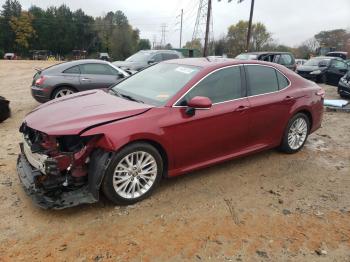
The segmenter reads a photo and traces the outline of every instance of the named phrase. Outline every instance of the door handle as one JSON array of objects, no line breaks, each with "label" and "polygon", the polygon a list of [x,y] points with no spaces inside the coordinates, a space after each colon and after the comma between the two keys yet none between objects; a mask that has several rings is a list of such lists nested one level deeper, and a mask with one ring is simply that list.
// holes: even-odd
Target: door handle
[{"label": "door handle", "polygon": [[294,100],[294,97],[292,96],[286,96],[284,99],[284,101],[289,101]]},{"label": "door handle", "polygon": [[234,110],[237,112],[241,112],[244,111],[250,107],[248,106],[244,106],[242,105],[238,107]]}]

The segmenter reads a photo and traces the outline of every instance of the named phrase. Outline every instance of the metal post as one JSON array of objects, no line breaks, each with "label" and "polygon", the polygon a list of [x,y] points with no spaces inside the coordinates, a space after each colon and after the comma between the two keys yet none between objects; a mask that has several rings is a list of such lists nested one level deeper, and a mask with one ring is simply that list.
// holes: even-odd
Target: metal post
[{"label": "metal post", "polygon": [[183,9],[181,9],[181,16],[180,31],[180,43],[179,48],[182,48],[182,35],[183,21]]},{"label": "metal post", "polygon": [[205,58],[208,54],[208,43],[210,22],[211,12],[211,0],[208,0],[208,8],[207,15],[206,26],[205,39],[203,55]]},{"label": "metal post", "polygon": [[251,4],[250,15],[248,29],[247,39],[246,46],[246,52],[249,52],[249,47],[251,34],[252,22],[253,17],[254,5],[254,1],[256,0],[251,0]]}]

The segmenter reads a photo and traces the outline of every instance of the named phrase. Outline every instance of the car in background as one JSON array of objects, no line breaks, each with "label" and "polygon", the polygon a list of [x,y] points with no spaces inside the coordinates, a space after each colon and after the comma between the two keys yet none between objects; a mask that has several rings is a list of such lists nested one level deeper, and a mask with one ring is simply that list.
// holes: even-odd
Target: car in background
[{"label": "car in background", "polygon": [[297,68],[302,65],[308,60],[306,59],[295,59],[295,61]]},{"label": "car in background", "polygon": [[329,52],[325,55],[328,56],[332,57],[336,57],[346,60],[348,57],[348,52],[340,51],[332,51],[334,52]]},{"label": "car in background", "polygon": [[284,66],[294,71],[296,70],[296,64],[295,59],[293,54],[289,52],[270,52],[266,51],[264,52],[252,52],[239,54],[239,55],[235,57],[235,59],[244,60],[258,60],[276,63]]},{"label": "car in background", "polygon": [[98,59],[106,61],[110,61],[110,57],[108,53],[99,53],[99,55]]},{"label": "car in background", "polygon": [[124,61],[117,61],[113,62],[114,65],[122,69],[130,72],[139,71],[155,63],[168,60],[175,59],[183,58],[183,56],[180,52],[172,50],[141,50],[128,58]]},{"label": "car in background", "polygon": [[102,192],[110,200],[116,204],[132,204],[149,196],[154,190],[162,178],[173,177],[228,160],[277,147],[287,153],[295,153],[302,149],[309,135],[321,126],[323,111],[324,90],[316,84],[306,80],[281,65],[260,61],[243,61],[231,59],[212,61],[206,58],[187,58],[158,63],[143,70],[110,88],[108,92],[101,90],[93,90],[71,95],[69,99],[61,98],[42,105],[27,115],[19,129],[23,136],[17,167],[20,180],[26,191],[39,206],[46,208],[65,208],[85,203],[97,202]]},{"label": "car in background", "polygon": [[350,70],[349,70],[346,75],[345,75],[340,79],[338,84],[338,88],[337,90],[339,95],[343,98],[350,98]]},{"label": "car in background", "polygon": [[37,68],[37,73],[34,75],[31,88],[32,95],[38,102],[43,103],[53,99],[72,94],[77,92],[94,89],[108,88],[129,76],[129,74],[123,70],[106,61],[90,59],[91,60],[78,60],[54,65],[43,70]]},{"label": "car in background", "polygon": [[310,59],[302,66],[298,67],[296,72],[301,76],[307,79],[314,81],[318,83],[324,83],[332,85],[338,85],[339,80],[348,72],[349,66],[345,63],[343,59],[336,57],[322,56],[318,56],[320,57],[315,57]]},{"label": "car in background", "polygon": [[14,53],[5,53],[4,57],[2,57],[6,60],[15,60],[16,58],[16,54]]},{"label": "car in background", "polygon": [[0,96],[0,123],[4,121],[8,118],[9,118],[11,113],[9,105],[10,102],[4,98],[5,97]]}]

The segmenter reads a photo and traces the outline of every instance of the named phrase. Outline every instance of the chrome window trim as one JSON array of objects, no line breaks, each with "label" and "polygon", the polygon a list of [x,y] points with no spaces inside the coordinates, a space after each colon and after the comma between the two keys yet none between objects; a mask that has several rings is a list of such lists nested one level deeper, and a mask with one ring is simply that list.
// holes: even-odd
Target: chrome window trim
[{"label": "chrome window trim", "polygon": [[[173,103],[172,107],[177,108],[185,108],[188,106],[177,106],[176,104],[189,92],[195,87],[203,80],[207,77],[216,72],[220,70],[232,67],[251,65],[255,65],[273,68],[274,69],[280,73],[287,79],[289,83],[288,86],[287,86],[282,89],[277,90],[279,91],[275,91],[267,93],[255,95],[250,96],[248,95],[244,97],[228,100],[223,101],[221,102],[213,103],[212,106],[219,104],[235,101],[245,99],[252,97],[254,97],[276,93],[284,90],[290,87],[291,86],[291,82],[289,78],[282,72],[279,69],[269,65],[260,64],[256,63],[252,64],[246,64],[242,63],[244,64],[235,65],[231,65],[220,68],[217,69],[211,72],[207,75],[203,77],[199,80],[177,100]],[[247,81],[246,79],[246,83],[247,85]]]},{"label": "chrome window trim", "polygon": [[[233,67],[239,67],[242,65],[240,64],[238,65],[231,65],[219,68],[215,70],[204,76],[199,80],[188,90],[178,99],[177,100],[177,101],[173,103],[172,107],[185,108],[188,106],[181,106],[175,105],[194,88],[201,82],[206,78],[212,74],[220,70]],[[236,99],[230,100],[214,103],[213,102],[212,106],[218,104],[227,102],[232,101],[239,99],[243,99],[242,98],[238,98]],[[246,98],[245,96],[244,98]]]}]

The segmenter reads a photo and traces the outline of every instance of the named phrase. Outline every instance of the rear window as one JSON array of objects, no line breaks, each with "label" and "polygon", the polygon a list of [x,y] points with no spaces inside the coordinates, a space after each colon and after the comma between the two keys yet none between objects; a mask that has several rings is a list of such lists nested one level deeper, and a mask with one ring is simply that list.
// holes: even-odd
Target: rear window
[{"label": "rear window", "polygon": [[277,76],[279,88],[280,90],[286,88],[289,84],[289,82],[287,78],[279,72],[276,70],[275,69]]},{"label": "rear window", "polygon": [[269,93],[273,92],[278,91],[279,87],[279,83],[277,77],[276,71],[274,68],[265,66],[253,65],[246,65],[246,70],[249,83],[250,90],[250,94],[251,96]]}]

